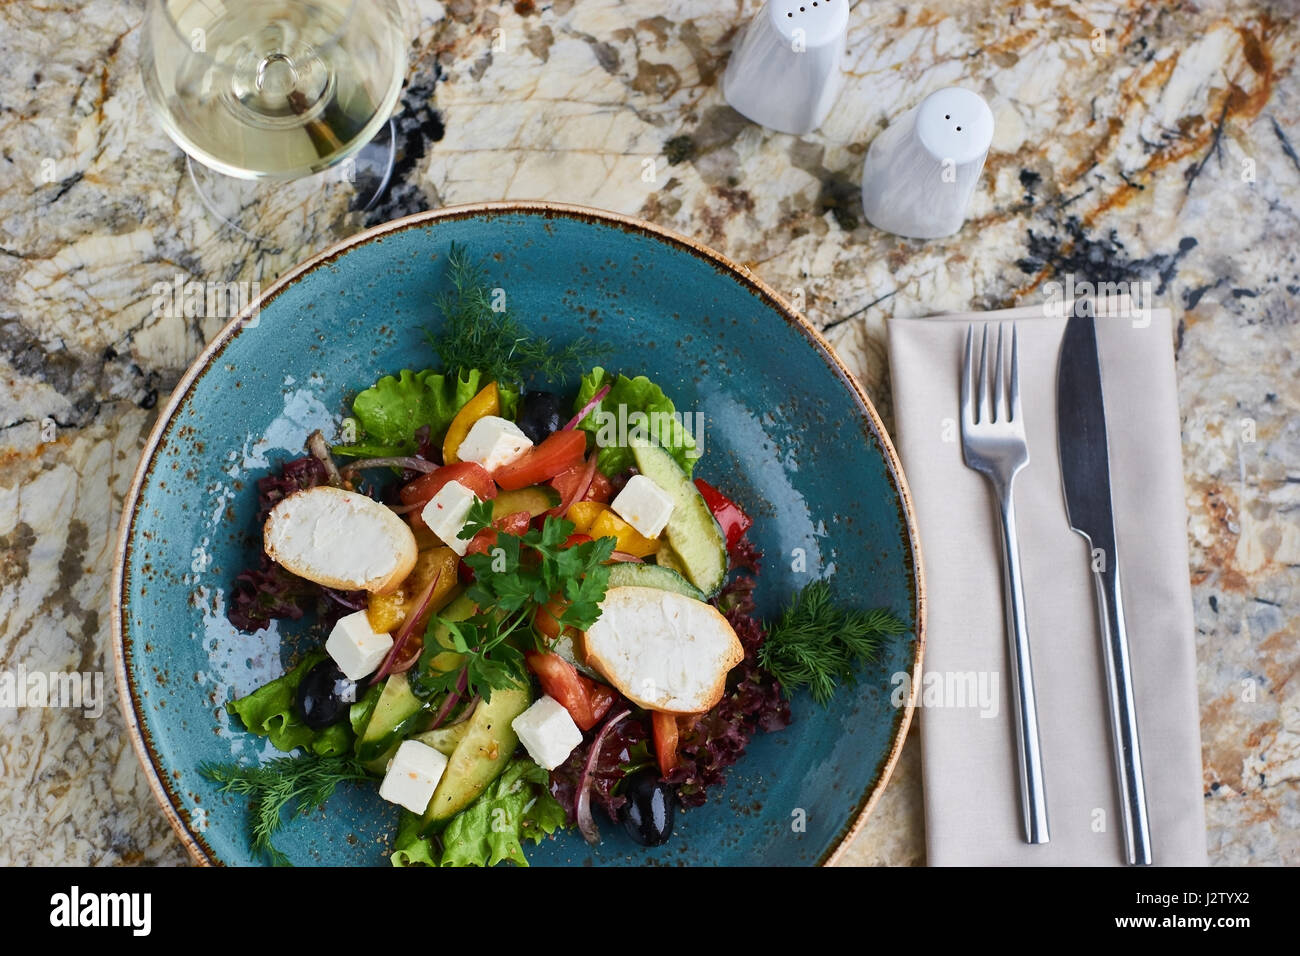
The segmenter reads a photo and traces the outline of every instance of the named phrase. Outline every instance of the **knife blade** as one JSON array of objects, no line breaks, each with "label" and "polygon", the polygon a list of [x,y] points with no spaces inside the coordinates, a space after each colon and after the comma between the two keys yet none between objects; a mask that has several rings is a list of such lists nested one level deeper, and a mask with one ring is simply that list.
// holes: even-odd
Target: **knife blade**
[{"label": "knife blade", "polygon": [[1133,679],[1120,582],[1120,569],[1111,493],[1109,455],[1100,363],[1094,317],[1074,314],[1068,319],[1061,346],[1057,379],[1058,448],[1067,513],[1071,527],[1089,542],[1091,570],[1094,578],[1107,683],[1110,724],[1127,859],[1130,865],[1151,864],[1151,839],[1144,784]]}]

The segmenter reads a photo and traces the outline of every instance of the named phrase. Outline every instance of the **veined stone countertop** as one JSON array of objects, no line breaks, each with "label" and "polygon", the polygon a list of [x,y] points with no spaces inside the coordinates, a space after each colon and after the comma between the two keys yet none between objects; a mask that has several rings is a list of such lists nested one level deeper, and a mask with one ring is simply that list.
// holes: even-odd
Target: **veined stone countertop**
[{"label": "veined stone countertop", "polygon": [[[70,5],[2,4],[0,12],[0,576],[0,670],[103,672],[109,699],[100,718],[62,709],[0,708],[0,863],[184,863],[187,857],[154,802],[123,729],[113,684],[108,607],[115,524],[140,448],[160,403],[222,319],[158,317],[151,310],[153,284],[185,279],[271,282],[281,272],[363,226],[444,204],[508,198],[564,200],[642,217],[693,237],[743,263],[797,304],[829,337],[891,420],[884,334],[888,318],[1038,301],[1050,279],[1149,281],[1157,302],[1175,312],[1198,651],[1206,810],[1213,863],[1300,863],[1300,607],[1300,264],[1300,86],[1294,73],[1300,30],[1290,3],[940,0],[925,5],[857,2],[851,15],[845,89],[824,127],[804,137],[771,133],[727,108],[718,81],[739,27],[759,6],[752,0],[418,2],[419,28],[398,120],[403,142],[395,183],[382,204],[364,216],[349,211],[345,183],[305,205],[287,199],[265,225],[273,240],[259,247],[220,228],[203,210],[182,159],[147,108],[136,64],[143,2],[91,0]],[[864,150],[891,117],[951,83],[980,91],[995,110],[996,138],[965,228],[949,239],[918,243],[883,234],[862,221],[858,187]],[[924,862],[918,743],[911,739],[882,801],[845,858],[852,864]]]}]

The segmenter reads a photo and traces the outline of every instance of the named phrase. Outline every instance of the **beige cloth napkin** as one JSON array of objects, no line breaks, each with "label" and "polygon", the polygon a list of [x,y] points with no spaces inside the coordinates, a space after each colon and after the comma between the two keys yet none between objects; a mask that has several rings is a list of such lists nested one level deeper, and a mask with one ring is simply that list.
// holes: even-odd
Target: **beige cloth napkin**
[{"label": "beige cloth napkin", "polygon": [[[1057,449],[1055,399],[1058,352],[1065,322],[1040,308],[888,321],[898,445],[917,511],[928,602],[924,681],[918,688],[928,859],[930,865],[1122,865],[1125,861],[1094,589],[1086,541],[1068,528]],[[1112,490],[1155,865],[1205,865],[1206,855],[1199,720],[1178,407],[1169,311],[1153,309],[1145,329],[1119,317],[1097,319],[1109,438]],[[995,508],[987,480],[962,462],[958,402],[961,361],[968,322],[1017,321],[1022,397],[1031,460],[1015,481],[1015,500],[1048,801],[1050,844],[1034,847],[1023,843]],[[997,713],[981,716],[992,707],[962,706],[958,687],[981,687]],[[954,692],[940,693],[939,679]]]}]

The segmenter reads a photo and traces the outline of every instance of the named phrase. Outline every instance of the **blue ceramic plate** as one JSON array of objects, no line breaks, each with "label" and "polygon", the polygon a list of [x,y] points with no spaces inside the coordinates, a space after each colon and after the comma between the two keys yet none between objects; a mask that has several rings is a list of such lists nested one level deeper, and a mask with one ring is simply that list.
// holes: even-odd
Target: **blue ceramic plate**
[{"label": "blue ceramic plate", "polygon": [[[607,367],[653,378],[682,408],[705,415],[704,454],[695,472],[724,489],[756,517],[752,535],[766,555],[757,595],[762,613],[772,615],[811,577],[833,574],[837,592],[860,607],[887,606],[909,623],[910,632],[886,644],[879,660],[823,709],[802,693],[794,698],[792,726],[758,738],[705,807],[681,814],[672,840],[660,849],[642,849],[608,823],[603,844],[592,850],[573,832],[528,849],[532,864],[814,864],[831,860],[863,820],[886,784],[909,723],[912,698],[895,707],[896,675],[915,673],[921,658],[923,593],[917,539],[906,488],[894,450],[865,394],[813,329],[755,277],[706,248],[642,222],[577,207],[512,203],[452,208],[399,220],[353,237],[281,278],[261,299],[256,323],[233,321],[187,371],[153,431],[126,503],[119,545],[113,615],[118,671],[128,724],[153,789],[188,849],[199,861],[251,865],[245,802],[219,795],[196,771],[202,761],[258,761],[276,752],[225,714],[223,704],[281,674],[298,651],[325,636],[307,619],[244,636],[226,622],[225,599],[235,573],[256,561],[256,479],[277,463],[302,454],[305,437],[317,427],[335,435],[352,395],[385,374],[435,363],[423,333],[436,319],[433,297],[443,288],[445,255],[453,241],[486,260],[493,284],[508,290],[511,311],[534,332],[563,341],[585,331],[613,344]],[[276,843],[297,863],[385,865],[398,809],[380,800],[373,786],[338,791],[325,811],[288,825]]]}]

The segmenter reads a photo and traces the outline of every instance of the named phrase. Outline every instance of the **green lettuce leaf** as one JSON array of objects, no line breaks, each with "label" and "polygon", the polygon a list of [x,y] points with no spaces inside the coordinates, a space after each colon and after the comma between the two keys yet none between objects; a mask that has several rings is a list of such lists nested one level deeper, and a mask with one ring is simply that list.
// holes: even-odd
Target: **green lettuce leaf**
[{"label": "green lettuce leaf", "polygon": [[407,810],[402,810],[390,860],[394,867],[421,866],[438,866],[439,852],[432,839],[421,836],[422,817]]},{"label": "green lettuce leaf", "polygon": [[[645,376],[629,378],[621,374],[616,377],[599,365],[583,376],[574,407],[576,415],[602,387],[610,384],[611,390],[583,420],[578,427],[595,435],[599,450],[597,466],[607,476],[612,477],[635,465],[629,442],[632,430],[639,426],[648,437],[668,451],[689,476],[697,459],[694,439],[675,415],[675,406],[660,388]],[[635,413],[643,413],[644,420]]]},{"label": "green lettuce leaf", "polygon": [[[370,388],[359,393],[353,401],[352,412],[360,430],[359,440],[356,444],[333,446],[334,454],[353,457],[383,457],[412,454],[417,448],[416,430],[428,425],[433,441],[440,441],[457,412],[488,382],[478,369],[462,370],[454,375],[437,373],[431,370],[420,371],[402,370],[397,377],[385,376]],[[518,390],[499,386],[503,417],[514,419],[517,410]]]},{"label": "green lettuce leaf", "polygon": [[308,745],[312,751],[321,757],[340,756],[351,753],[354,742],[354,735],[349,725],[345,721],[330,726],[320,731],[314,731],[315,736]]},{"label": "green lettuce leaf", "polygon": [[348,723],[341,722],[319,731],[308,728],[298,715],[294,705],[298,685],[309,670],[328,656],[323,652],[317,651],[309,654],[292,670],[248,695],[227,703],[227,712],[238,717],[250,732],[267,737],[277,749],[286,752],[302,747],[324,757],[343,755],[352,749],[354,734]]},{"label": "green lettuce leaf", "polygon": [[566,824],[566,812],[550,793],[548,772],[529,759],[515,759],[479,798],[449,823],[442,835],[443,850],[440,862],[442,866],[491,866],[506,860],[527,867],[522,845],[525,840],[537,843]]}]

